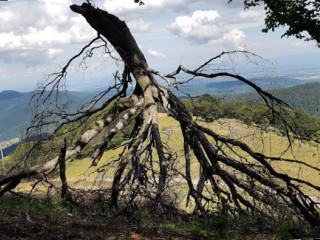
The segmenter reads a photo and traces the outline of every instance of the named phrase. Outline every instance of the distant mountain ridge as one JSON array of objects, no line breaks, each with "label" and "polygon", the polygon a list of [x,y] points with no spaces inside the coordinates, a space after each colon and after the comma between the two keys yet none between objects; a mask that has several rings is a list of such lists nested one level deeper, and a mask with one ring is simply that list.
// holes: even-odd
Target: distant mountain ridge
[{"label": "distant mountain ridge", "polygon": [[[255,84],[263,89],[272,89],[285,88],[287,87],[299,85],[303,83],[301,80],[284,77],[279,77],[275,78],[259,78],[249,79]],[[214,88],[218,89],[218,93],[229,93],[231,89],[235,94],[242,93],[251,92],[253,89],[245,83],[238,80],[234,81],[220,82],[215,82],[209,83],[205,86],[208,88]]]},{"label": "distant mountain ridge", "polygon": [[6,90],[1,92],[0,93],[0,101],[5,100],[7,100],[21,97],[22,95],[23,97],[23,93],[17,91],[11,90]]},{"label": "distant mountain ridge", "polygon": [[[252,92],[253,88],[244,83],[240,81],[229,78],[222,78],[217,81],[213,81],[209,79],[195,79],[189,82],[188,84],[179,86],[179,88],[182,92],[173,89],[173,93],[180,97],[187,96],[181,92],[187,93],[194,97],[203,95],[204,93],[215,94],[242,94]],[[280,77],[264,77],[248,79],[255,84],[263,89],[268,90],[291,87],[302,84],[306,82],[306,81],[301,80],[293,78],[278,76]],[[319,79],[315,79],[315,81],[320,81],[320,76]]]},{"label": "distant mountain ridge", "polygon": [[[310,114],[320,116],[320,82],[300,84],[305,82],[303,81],[289,78],[275,79],[267,79],[261,78],[252,81],[264,89],[271,89],[270,92],[286,102],[294,108],[302,107]],[[4,91],[0,93],[0,141],[5,141],[21,136],[30,122],[32,115],[27,109],[31,97],[34,92],[23,93],[11,91]],[[214,82],[208,82],[200,79],[191,82],[181,89],[193,96],[200,96],[206,93],[210,93],[219,97],[223,96],[224,101],[238,101],[240,100],[253,101],[257,103],[263,102],[256,93],[247,93],[251,88],[238,81]],[[69,92],[68,97],[71,103],[71,110],[75,111],[80,105],[93,97],[97,93],[91,92]],[[187,96],[176,91],[172,91],[180,97]]]},{"label": "distant mountain ridge", "polygon": [[[35,91],[32,92],[22,93],[15,91],[7,90],[0,93],[1,98],[0,101],[0,142],[9,140],[20,136],[23,140],[23,134],[25,133],[25,129],[29,126],[33,113],[28,108],[30,100]],[[77,110],[81,105],[91,99],[96,93],[92,92],[73,92],[71,91],[67,93],[66,98],[69,103],[69,108],[65,109],[73,112]],[[62,95],[65,97],[64,92]]]}]

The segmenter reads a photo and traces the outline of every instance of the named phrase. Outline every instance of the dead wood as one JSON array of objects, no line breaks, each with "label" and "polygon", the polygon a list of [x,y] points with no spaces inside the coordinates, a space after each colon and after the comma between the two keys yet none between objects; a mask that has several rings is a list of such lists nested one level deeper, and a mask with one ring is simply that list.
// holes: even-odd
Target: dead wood
[{"label": "dead wood", "polygon": [[[298,216],[306,219],[313,225],[320,226],[319,207],[314,200],[303,192],[302,187],[310,187],[319,192],[320,187],[301,179],[292,177],[273,168],[269,161],[274,160],[301,163],[319,172],[318,168],[294,159],[281,159],[256,152],[243,142],[221,136],[213,131],[197,124],[191,116],[183,104],[169,89],[159,84],[154,78],[153,74],[160,76],[166,81],[168,86],[176,86],[175,77],[182,71],[193,78],[197,76],[208,78],[213,78],[225,76],[241,81],[252,87],[263,99],[272,112],[282,120],[281,115],[274,106],[283,107],[287,105],[280,99],[273,96],[242,76],[236,75],[226,72],[210,73],[206,68],[214,61],[224,55],[233,53],[223,53],[207,61],[195,70],[190,70],[180,65],[175,72],[164,74],[149,68],[146,60],[125,22],[103,10],[94,7],[90,4],[84,3],[80,6],[75,4],[70,7],[73,12],[80,14],[85,18],[90,26],[96,30],[99,39],[111,44],[120,56],[125,69],[120,85],[123,89],[113,96],[112,100],[118,99],[126,94],[128,83],[132,81],[131,74],[135,80],[135,90],[127,101],[115,104],[108,114],[84,132],[74,146],[66,150],[65,156],[66,160],[82,151],[84,147],[104,129],[114,122],[114,127],[107,131],[102,142],[97,145],[92,156],[93,166],[97,165],[106,148],[115,134],[123,128],[129,119],[135,118],[136,124],[117,161],[117,168],[114,174],[111,192],[111,205],[117,207],[121,194],[130,196],[128,202],[132,202],[137,196],[151,198],[159,202],[165,202],[166,190],[170,182],[169,177],[173,174],[172,167],[178,159],[171,156],[165,148],[161,138],[158,123],[158,115],[157,104],[161,104],[167,113],[180,123],[184,141],[184,173],[181,173],[187,183],[189,191],[187,204],[192,196],[196,206],[195,211],[199,211],[204,214],[214,208],[205,206],[218,206],[225,212],[229,212],[233,214],[260,214],[271,215],[278,208],[285,206]],[[1,194],[12,189],[23,179],[41,173],[52,171],[58,163],[58,157],[42,164],[0,178]],[[201,168],[200,180],[195,188],[191,174],[191,154],[195,156]],[[56,89],[59,85],[60,77],[64,75],[70,63],[44,88]],[[237,155],[246,161],[241,161],[223,151],[224,147],[236,152],[239,147],[245,154]],[[87,111],[73,119],[78,120],[85,116],[90,116],[97,111]],[[99,110],[104,109],[112,103],[108,99]],[[255,164],[249,164],[246,154],[254,160]],[[127,111],[120,119],[116,121],[117,114]],[[209,192],[209,196],[202,193],[205,189]],[[290,132],[290,125],[284,122]],[[153,166],[156,160],[158,167]],[[154,152],[158,153],[155,160]]]}]

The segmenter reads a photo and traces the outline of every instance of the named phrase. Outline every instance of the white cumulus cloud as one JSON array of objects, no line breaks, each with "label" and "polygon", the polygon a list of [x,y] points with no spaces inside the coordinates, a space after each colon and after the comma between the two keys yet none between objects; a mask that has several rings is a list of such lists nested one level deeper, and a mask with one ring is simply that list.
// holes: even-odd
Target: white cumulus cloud
[{"label": "white cumulus cloud", "polygon": [[[0,6],[0,49],[2,61],[11,61],[11,59],[3,59],[4,58],[16,57],[15,61],[27,61],[26,57],[30,58],[30,62],[36,62],[36,60],[46,56],[49,57],[63,53],[60,48],[65,45],[73,43],[86,42],[92,39],[95,35],[94,31],[86,24],[82,16],[72,13],[68,7],[73,2],[69,0],[38,0],[27,2],[16,2]],[[53,52],[52,48],[61,50]],[[44,60],[43,58],[40,62]]]},{"label": "white cumulus cloud", "polygon": [[180,16],[176,17],[175,21],[167,26],[172,33],[191,42],[198,44],[217,44],[232,47],[240,48],[244,43],[246,36],[242,29],[259,26],[263,24],[264,12],[260,10],[254,11],[249,11],[241,12],[235,16],[229,17],[223,17],[215,10],[201,11],[203,10],[198,10],[189,15]]},{"label": "white cumulus cloud", "polygon": [[230,27],[236,28],[243,29],[260,26],[264,26],[265,12],[263,9],[258,8],[254,10],[250,10],[242,11],[238,14],[237,15],[232,17],[225,20],[226,24]]},{"label": "white cumulus cloud", "polygon": [[105,9],[111,13],[123,16],[128,16],[126,15],[134,16],[138,13],[145,12],[150,12],[162,10],[167,10],[171,9],[177,12],[187,12],[192,4],[199,4],[201,3],[212,4],[212,6],[222,6],[232,8],[243,8],[243,2],[239,1],[233,1],[232,3],[228,4],[226,0],[178,0],[142,0],[145,4],[138,7],[138,4],[135,4],[133,0],[105,0],[103,6]]},{"label": "white cumulus cloud", "polygon": [[159,52],[150,48],[149,50],[148,48],[148,55],[155,57],[165,57],[165,54]]},{"label": "white cumulus cloud", "polygon": [[163,9],[170,6],[171,7],[175,8],[178,6],[184,8],[188,3],[188,1],[182,0],[174,0],[176,1],[168,0],[144,0],[144,5],[139,6],[132,0],[121,0],[123,1],[115,0],[106,0],[103,5],[105,9],[111,13],[118,15],[134,14],[137,13],[155,11]]},{"label": "white cumulus cloud", "polygon": [[211,40],[220,38],[223,32],[219,27],[220,26],[221,18],[217,11],[203,11],[199,10],[194,12],[191,16],[177,16],[175,22],[169,25],[168,28],[175,34],[190,41],[198,43],[206,43]]},{"label": "white cumulus cloud", "polygon": [[134,20],[127,22],[127,24],[129,28],[132,32],[148,32],[150,30],[151,24],[151,23],[143,21],[142,19],[137,19],[139,20]]},{"label": "white cumulus cloud", "polygon": [[48,54],[49,58],[55,57],[56,56],[64,52],[63,51],[62,49],[49,48],[51,49],[48,49]]},{"label": "white cumulus cloud", "polygon": [[210,41],[209,44],[220,45],[221,45],[225,46],[229,48],[233,48],[235,47],[239,50],[244,50],[244,46],[243,48],[245,38],[246,38],[245,34],[241,31],[237,29],[234,29],[229,32],[225,33],[222,37],[216,40]]}]

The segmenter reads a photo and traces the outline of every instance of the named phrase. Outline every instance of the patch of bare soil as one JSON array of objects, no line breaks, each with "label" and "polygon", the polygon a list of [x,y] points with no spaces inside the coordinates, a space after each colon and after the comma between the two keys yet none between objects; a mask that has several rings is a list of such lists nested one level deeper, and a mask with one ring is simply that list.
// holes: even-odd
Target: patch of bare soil
[{"label": "patch of bare soil", "polygon": [[[25,216],[21,216],[7,217],[2,217],[0,223],[0,240],[14,240],[18,239],[33,240],[49,240],[88,239],[125,240],[123,239],[143,240],[141,239],[148,240],[157,239],[165,240],[173,239],[177,240],[190,239],[216,239],[218,238],[206,237],[197,235],[190,232],[178,233],[174,231],[152,228],[145,228],[134,222],[128,222],[104,224],[94,223],[87,220],[68,221],[57,223],[45,218],[35,218],[31,220],[26,220]],[[266,235],[256,235],[249,239],[266,239]],[[240,238],[231,238],[234,239],[242,239]]]}]

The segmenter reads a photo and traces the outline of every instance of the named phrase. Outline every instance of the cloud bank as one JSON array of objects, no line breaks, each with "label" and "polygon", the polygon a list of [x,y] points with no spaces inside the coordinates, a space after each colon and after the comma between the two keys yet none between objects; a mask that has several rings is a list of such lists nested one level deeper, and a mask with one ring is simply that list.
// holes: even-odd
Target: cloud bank
[{"label": "cloud bank", "polygon": [[197,3],[195,4],[207,3],[211,4],[215,6],[222,6],[230,8],[243,8],[243,2],[239,1],[234,1],[230,4],[225,0],[177,0],[174,1],[170,0],[145,0],[143,1],[145,4],[139,7],[135,4],[133,0],[105,0],[103,6],[106,9],[110,12],[121,16],[128,15],[134,16],[143,12],[147,13],[159,11],[163,11],[168,9],[173,10],[177,12],[188,12],[192,4]]},{"label": "cloud bank", "polygon": [[95,35],[94,31],[87,24],[83,24],[85,20],[80,16],[77,16],[69,10],[69,5],[73,3],[69,0],[38,0],[27,2],[13,2],[0,7],[0,19],[1,23],[0,28],[0,51],[4,61],[25,61],[27,56],[34,58],[29,60],[36,62],[38,58],[41,61],[57,56],[63,52],[62,46],[74,43],[79,43],[86,42],[92,39]]},{"label": "cloud bank", "polygon": [[172,33],[188,41],[198,44],[218,44],[240,48],[243,45],[246,35],[240,30],[252,27],[259,26],[264,23],[260,20],[263,19],[263,13],[259,11],[253,11],[243,12],[231,18],[224,18],[215,10],[201,11],[203,10],[196,10],[190,15],[185,15],[176,17],[175,21],[167,26]]}]

